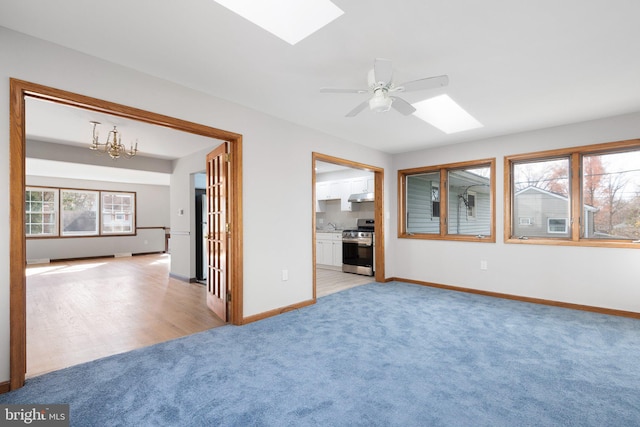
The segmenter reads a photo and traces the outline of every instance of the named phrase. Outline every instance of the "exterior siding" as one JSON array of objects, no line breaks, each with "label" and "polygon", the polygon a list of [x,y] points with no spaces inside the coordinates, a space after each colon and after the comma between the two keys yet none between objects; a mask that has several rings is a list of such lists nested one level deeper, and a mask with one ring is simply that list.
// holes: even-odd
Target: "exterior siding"
[{"label": "exterior siding", "polygon": [[[570,235],[569,214],[569,203],[566,197],[561,196],[531,188],[516,194],[514,206],[514,236],[521,236],[552,237],[567,237]],[[567,233],[550,233],[548,230],[548,222],[550,218],[566,219],[567,223]],[[521,219],[528,219],[531,224],[521,224]]]},{"label": "exterior siding", "polygon": [[466,189],[463,187],[449,187],[449,209],[448,234],[475,235],[490,235],[491,214],[490,209],[490,198],[488,193],[475,192],[475,217],[468,217],[467,213],[467,209],[463,201],[461,200],[460,195]]},{"label": "exterior siding", "polygon": [[421,175],[411,176],[407,178],[406,212],[407,214],[407,232],[411,233],[428,234],[439,234],[439,217],[434,217],[431,196],[432,182],[438,182],[439,177],[438,174],[429,174],[427,175]]}]

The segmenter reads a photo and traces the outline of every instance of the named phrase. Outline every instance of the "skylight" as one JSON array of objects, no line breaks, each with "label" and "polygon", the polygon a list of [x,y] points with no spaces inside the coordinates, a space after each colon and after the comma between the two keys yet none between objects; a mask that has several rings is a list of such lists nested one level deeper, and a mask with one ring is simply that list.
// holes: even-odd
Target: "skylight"
[{"label": "skylight", "polygon": [[280,38],[293,45],[315,32],[343,14],[344,12],[329,0],[214,0],[218,3]]},{"label": "skylight", "polygon": [[479,128],[484,126],[447,95],[445,94],[412,104],[417,110],[414,115],[427,122],[433,126],[448,134]]}]

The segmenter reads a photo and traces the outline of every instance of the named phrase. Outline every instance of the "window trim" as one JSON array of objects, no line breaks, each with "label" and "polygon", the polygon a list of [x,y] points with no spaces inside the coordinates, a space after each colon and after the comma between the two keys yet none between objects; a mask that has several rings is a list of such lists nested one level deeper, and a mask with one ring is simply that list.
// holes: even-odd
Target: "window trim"
[{"label": "window trim", "polygon": [[[27,235],[25,230],[24,236],[26,240],[67,239],[86,238],[117,237],[126,237],[137,236],[137,192],[125,190],[101,190],[82,188],[74,188],[36,185],[25,185],[25,193],[31,189],[40,189],[53,191],[57,193],[56,222],[57,234],[53,235]],[[62,199],[61,195],[62,191],[94,192],[98,194],[97,220],[98,230],[98,234],[80,234],[76,235],[70,234],[63,234],[62,228]],[[134,208],[132,214],[132,232],[126,233],[102,233],[102,197],[103,193],[115,193],[132,194],[133,198]],[[26,223],[26,216],[24,220]]]},{"label": "window trim", "polygon": [[[496,157],[477,160],[429,166],[398,170],[398,238],[426,240],[443,240],[490,243],[495,243],[496,239],[495,225]],[[474,168],[489,167],[490,171],[489,179],[490,179],[489,199],[490,219],[489,223],[490,235],[477,235],[449,234],[447,224],[449,215],[448,208],[448,195],[447,180],[449,171]],[[406,180],[407,176],[436,172],[440,173],[439,193],[440,213],[438,234],[415,234],[406,232],[406,198],[407,184]]]},{"label": "window trim", "polygon": [[[512,244],[538,244],[543,245],[633,248],[640,249],[640,242],[631,240],[582,238],[580,234],[583,211],[582,202],[582,156],[609,154],[631,151],[640,151],[640,138],[620,141],[595,144],[504,156],[504,242]],[[525,161],[540,161],[560,157],[568,157],[570,170],[570,204],[568,224],[577,224],[571,228],[570,237],[547,237],[527,236],[521,237],[513,236],[512,231],[514,218],[513,213],[513,204],[514,200],[512,180],[514,164]]]},{"label": "window trim", "polygon": [[[100,206],[99,204],[100,212],[99,211],[100,222],[99,227],[100,235],[107,236],[114,236],[119,235],[128,236],[136,234],[136,214],[137,210],[136,201],[136,193],[128,191],[112,191],[102,190],[100,193]],[[116,218],[121,215],[125,217],[130,214],[131,218],[128,222],[131,224],[131,232],[108,232],[104,230],[105,226],[104,221],[105,210],[104,201],[105,195],[109,195],[109,194],[113,196],[128,195],[132,198],[132,211],[128,214],[124,212],[111,212]]]}]

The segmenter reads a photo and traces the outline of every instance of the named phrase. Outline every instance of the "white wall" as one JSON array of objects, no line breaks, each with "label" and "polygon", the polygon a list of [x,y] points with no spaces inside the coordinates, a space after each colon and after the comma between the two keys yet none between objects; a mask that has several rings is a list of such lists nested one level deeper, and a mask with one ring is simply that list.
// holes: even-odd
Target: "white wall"
[{"label": "white wall", "polygon": [[[6,154],[0,157],[0,383],[9,379],[9,250],[9,161],[7,156],[9,143],[9,78],[12,77],[191,121],[237,133],[243,134],[244,298],[244,315],[249,316],[310,299],[312,295],[312,221],[313,205],[311,188],[313,151],[386,169],[385,195],[392,194],[391,180],[393,175],[390,156],[307,129],[160,79],[5,29],[0,27],[0,119],[0,149]],[[281,269],[289,269],[289,281],[281,281]],[[171,215],[176,210],[171,193]],[[172,216],[171,227],[179,226]],[[389,210],[388,197],[384,205]]]},{"label": "white wall", "polygon": [[[145,253],[163,251],[165,247],[165,231],[160,229],[146,230],[138,230],[136,236],[95,237],[47,239],[28,239],[26,244],[27,260],[76,258],[92,256],[108,256],[120,253]],[[26,185],[49,186],[56,188],[66,188],[123,191],[132,191],[136,193],[136,227],[169,227],[169,187],[165,186],[121,183],[90,180],[71,179],[35,176],[26,176]]]},{"label": "white wall", "polygon": [[[398,239],[396,235],[389,235],[391,251],[387,254],[390,266],[386,275],[442,284],[585,305],[640,312],[640,250],[630,249],[537,245],[504,244],[504,209],[503,196],[504,156],[523,153],[631,139],[640,137],[640,113],[623,116],[472,142],[399,155],[394,158],[395,169],[401,169],[496,157],[496,232],[497,242],[493,244],[463,242]],[[485,271],[480,270],[480,260],[486,260],[489,268]],[[397,222],[397,212],[393,213],[393,223]],[[395,196],[391,203],[396,204]]]},{"label": "white wall", "polygon": [[170,193],[171,207],[170,213],[171,231],[171,274],[186,280],[195,278],[195,203],[195,174],[206,170],[206,155],[212,149],[206,149],[174,162],[174,168],[171,177]]}]

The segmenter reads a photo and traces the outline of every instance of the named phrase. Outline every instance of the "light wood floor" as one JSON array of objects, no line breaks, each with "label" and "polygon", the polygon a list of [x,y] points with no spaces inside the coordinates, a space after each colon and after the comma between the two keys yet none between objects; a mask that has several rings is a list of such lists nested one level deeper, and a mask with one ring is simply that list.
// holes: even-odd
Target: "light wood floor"
[{"label": "light wood floor", "polygon": [[[170,254],[155,254],[132,257],[96,259],[58,262],[27,266],[27,378],[78,364],[162,342],[220,326],[225,324],[206,307],[205,298],[206,291],[204,285],[184,282],[169,277]],[[374,281],[371,277],[318,268],[316,272],[317,298]]]},{"label": "light wood floor", "polygon": [[206,290],[203,285],[183,282],[169,277],[170,254],[155,254],[131,257],[95,259],[28,266],[26,270],[27,280],[27,378],[47,372],[165,341],[223,325],[223,321],[207,309],[205,299]]},{"label": "light wood floor", "polygon": [[316,295],[318,298],[357,286],[373,282],[375,281],[374,277],[354,274],[322,268],[316,268]]}]

